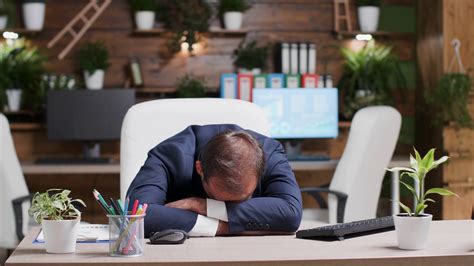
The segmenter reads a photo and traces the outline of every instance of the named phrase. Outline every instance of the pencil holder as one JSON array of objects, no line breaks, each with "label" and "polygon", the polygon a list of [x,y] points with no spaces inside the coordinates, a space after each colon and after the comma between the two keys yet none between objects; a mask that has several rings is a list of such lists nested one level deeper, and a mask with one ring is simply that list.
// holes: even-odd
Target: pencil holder
[{"label": "pencil holder", "polygon": [[107,215],[109,220],[109,256],[134,257],[143,255],[143,249],[145,241],[144,238],[144,221],[145,214],[139,215]]}]

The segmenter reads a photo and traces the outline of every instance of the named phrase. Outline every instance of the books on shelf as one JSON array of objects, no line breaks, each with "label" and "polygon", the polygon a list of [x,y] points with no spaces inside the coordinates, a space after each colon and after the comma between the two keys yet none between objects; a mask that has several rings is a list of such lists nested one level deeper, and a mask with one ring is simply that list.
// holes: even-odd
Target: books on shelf
[{"label": "books on shelf", "polygon": [[253,75],[249,74],[238,74],[238,89],[237,98],[242,100],[251,101],[252,101],[253,78]]},{"label": "books on shelf", "polygon": [[316,44],[312,43],[306,43],[281,43],[276,46],[274,63],[276,71],[285,74],[316,74],[317,52],[317,48]]},{"label": "books on shelf", "polygon": [[227,74],[227,73],[221,75],[221,91],[220,89],[221,98],[225,98],[236,99],[237,97],[237,74],[231,73]]}]

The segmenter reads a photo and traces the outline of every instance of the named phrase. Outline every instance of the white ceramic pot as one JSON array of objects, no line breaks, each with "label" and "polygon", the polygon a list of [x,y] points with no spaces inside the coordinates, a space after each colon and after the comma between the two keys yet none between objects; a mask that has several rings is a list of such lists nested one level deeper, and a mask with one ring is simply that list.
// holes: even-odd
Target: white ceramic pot
[{"label": "white ceramic pot", "polygon": [[238,30],[241,28],[243,17],[243,13],[241,12],[225,12],[224,15],[224,24],[226,29],[233,30]]},{"label": "white ceramic pot", "polygon": [[380,8],[375,6],[360,6],[362,7],[358,7],[358,16],[359,24],[361,32],[374,32],[377,30],[378,26],[379,16],[380,12]]},{"label": "white ceramic pot", "polygon": [[153,28],[154,27],[155,17],[155,12],[151,11],[138,11],[136,12],[135,13],[135,22],[137,29],[142,30],[148,30]]},{"label": "white ceramic pot", "polygon": [[17,89],[10,89],[6,90],[7,99],[9,111],[15,112],[20,110],[22,91],[23,90]]},{"label": "white ceramic pot", "polygon": [[8,17],[4,15],[2,16],[0,16],[0,30],[2,30],[6,28],[7,24]]},{"label": "white ceramic pot", "polygon": [[71,253],[75,252],[76,246],[76,241],[79,227],[80,223],[80,218],[73,220],[42,220],[42,226],[45,242],[46,252],[51,253]]},{"label": "white ceramic pot", "polygon": [[428,240],[429,229],[432,218],[432,214],[423,214],[423,216],[417,217],[411,217],[406,214],[399,214],[393,216],[398,243],[398,248],[406,250],[420,250],[426,248]]},{"label": "white ceramic pot", "polygon": [[84,78],[86,85],[87,89],[95,90],[102,89],[103,87],[105,72],[104,70],[95,70],[94,73],[90,74],[88,71],[84,71]]},{"label": "white ceramic pot", "polygon": [[40,30],[43,28],[45,15],[45,3],[33,2],[31,3],[25,3],[22,5],[23,15],[24,22],[26,29],[33,30]]}]

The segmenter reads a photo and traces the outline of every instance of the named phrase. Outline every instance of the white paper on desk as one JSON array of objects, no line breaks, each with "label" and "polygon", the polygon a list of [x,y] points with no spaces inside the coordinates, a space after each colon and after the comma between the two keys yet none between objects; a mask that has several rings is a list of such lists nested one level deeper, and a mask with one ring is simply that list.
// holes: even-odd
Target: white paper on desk
[{"label": "white paper on desk", "polygon": [[[81,224],[79,229],[77,238],[77,242],[87,243],[104,242],[109,242],[109,234],[108,225],[100,224]],[[42,229],[33,243],[44,243],[44,235]]]}]

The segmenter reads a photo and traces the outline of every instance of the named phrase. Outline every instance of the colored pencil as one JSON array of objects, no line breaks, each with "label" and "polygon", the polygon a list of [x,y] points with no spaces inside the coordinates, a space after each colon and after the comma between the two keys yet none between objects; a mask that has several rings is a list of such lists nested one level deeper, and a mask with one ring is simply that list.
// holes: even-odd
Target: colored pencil
[{"label": "colored pencil", "polygon": [[139,201],[136,199],[135,199],[132,210],[132,215],[135,215],[138,209]]}]

